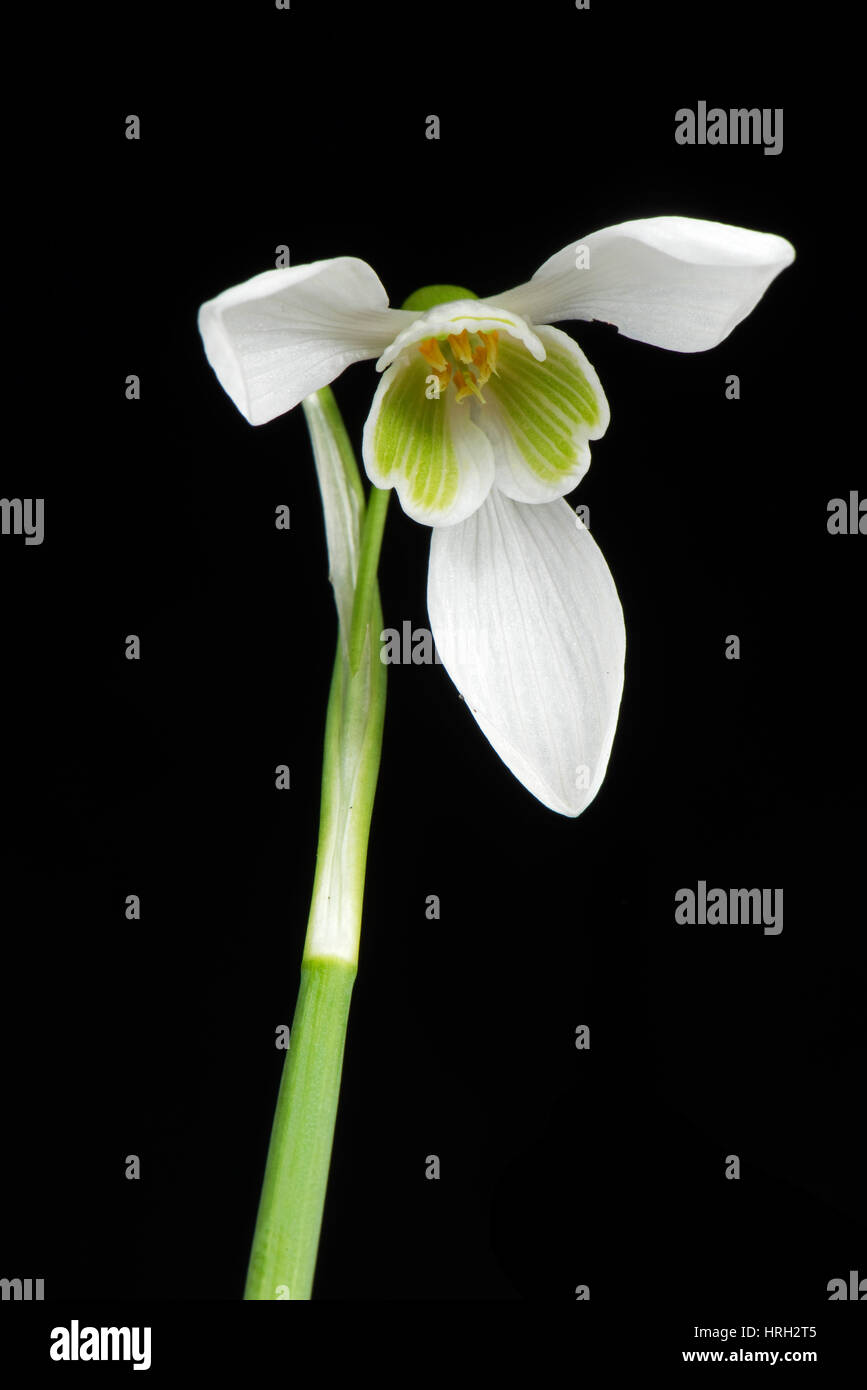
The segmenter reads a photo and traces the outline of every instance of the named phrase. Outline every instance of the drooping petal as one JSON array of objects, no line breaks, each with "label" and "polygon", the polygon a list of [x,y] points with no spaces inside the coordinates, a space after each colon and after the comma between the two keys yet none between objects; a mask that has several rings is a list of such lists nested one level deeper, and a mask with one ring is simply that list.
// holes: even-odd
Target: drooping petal
[{"label": "drooping petal", "polygon": [[497,296],[497,302],[538,324],[567,319],[600,320],[616,325],[625,336],[672,350],[694,353],[717,346],[752,310],[777,274],[794,260],[794,247],[780,236],[698,219],[665,216],[631,221],[598,231],[562,249],[543,264],[529,282]]},{"label": "drooping petal", "polygon": [[377,357],[414,315],[389,308],[387,293],[372,268],[357,258],[344,257],[264,272],[201,305],[198,322],[207,357],[225,391],[251,424],[262,424],[293,408],[305,396],[331,383],[352,362]]},{"label": "drooping petal", "polygon": [[433,531],[428,584],[428,605],[432,631],[439,655],[487,739],[517,778],[545,805],[566,816],[578,816],[594,798],[603,780],[613,741],[623,684],[625,637],[623,617],[614,582],[599,548],[564,500],[530,507],[510,500],[496,486],[483,506],[461,525]]},{"label": "drooping petal", "polygon": [[609,407],[597,375],[576,343],[557,328],[543,327],[536,330],[547,352],[544,362],[535,361],[519,342],[504,335],[497,350],[497,373],[484,384],[485,405],[474,408],[474,418],[493,446],[497,486],[513,500],[535,504],[559,498],[573,489],[586,472],[591,460],[588,441],[601,437],[610,422]]},{"label": "drooping petal", "polygon": [[447,389],[434,399],[430,365],[420,353],[405,353],[384,372],[363,431],[362,456],[369,478],[380,488],[396,487],[403,509],[415,520],[431,526],[450,526],[462,521],[481,505],[494,483],[494,465],[491,447],[484,433],[473,423],[468,402],[457,402],[455,390]]}]

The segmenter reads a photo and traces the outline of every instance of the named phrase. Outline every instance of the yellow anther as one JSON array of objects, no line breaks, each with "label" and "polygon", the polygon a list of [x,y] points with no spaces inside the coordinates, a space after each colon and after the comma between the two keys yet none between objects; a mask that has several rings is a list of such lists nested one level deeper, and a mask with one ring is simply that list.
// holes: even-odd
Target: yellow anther
[{"label": "yellow anther", "polygon": [[485,403],[475,376],[468,370],[465,376],[459,369],[454,376],[458,402],[462,401],[466,396],[475,395],[481,403]]},{"label": "yellow anther", "polygon": [[472,349],[470,344],[468,330],[464,329],[459,336],[452,334],[448,336],[448,342],[456,358],[463,363],[470,363],[473,359]]},{"label": "yellow anther", "polygon": [[[481,391],[497,368],[498,348],[498,331],[471,333],[465,328],[460,334],[451,334],[439,339],[431,337],[417,344],[419,351],[434,371],[439,385],[439,395],[446,391],[450,383],[454,383],[458,403],[472,394],[485,405]],[[462,371],[457,364],[462,364]]]},{"label": "yellow anther", "polygon": [[479,344],[475,349],[473,355],[473,365],[479,369],[479,377],[480,385],[484,386],[490,378],[491,373],[491,369],[487,359],[487,353],[484,344]]},{"label": "yellow anther", "polygon": [[485,348],[488,366],[490,371],[497,375],[498,347],[498,330],[493,330],[489,332],[480,331],[478,335]]},{"label": "yellow anther", "polygon": [[418,349],[427,362],[438,372],[449,367],[449,363],[443,355],[436,337],[431,337],[418,345]]}]

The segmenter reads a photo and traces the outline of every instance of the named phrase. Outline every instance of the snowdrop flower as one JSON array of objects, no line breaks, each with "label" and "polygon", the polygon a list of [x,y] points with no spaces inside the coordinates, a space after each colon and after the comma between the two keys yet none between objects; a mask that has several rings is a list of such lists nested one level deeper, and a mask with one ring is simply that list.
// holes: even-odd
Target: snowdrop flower
[{"label": "snowdrop flower", "polygon": [[226,392],[251,424],[267,423],[334,379],[352,362],[374,358],[381,377],[364,430],[362,453],[368,477],[380,488],[394,487],[407,514],[433,528],[428,595],[432,631],[440,656],[488,740],[518,778],[545,806],[576,817],[596,795],[608,765],[622,690],[626,635],[619,600],[604,557],[563,499],[590,467],[590,442],[602,437],[610,420],[608,404],[597,375],[578,345],[551,322],[602,319],[630,338],[683,353],[711,349],[751,312],[773,279],[795,256],[791,244],[777,236],[691,218],[659,217],[623,223],[594,233],[552,255],[527,283],[482,300],[457,287],[431,287],[394,311],[375,272],[362,260],[347,257],[265,272],[203,304],[198,320],[208,358]]}]

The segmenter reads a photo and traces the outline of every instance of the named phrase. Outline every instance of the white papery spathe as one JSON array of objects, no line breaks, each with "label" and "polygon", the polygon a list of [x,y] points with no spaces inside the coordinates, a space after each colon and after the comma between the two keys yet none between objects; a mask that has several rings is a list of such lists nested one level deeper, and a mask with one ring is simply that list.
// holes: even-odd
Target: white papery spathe
[{"label": "white papery spathe", "polygon": [[441,659],[485,736],[519,781],[545,805],[566,816],[578,816],[594,798],[604,778],[615,732],[624,676],[625,626],[617,592],[603,554],[565,500],[536,505],[517,504],[496,489],[468,521],[433,531],[428,580],[428,607],[433,637]]}]

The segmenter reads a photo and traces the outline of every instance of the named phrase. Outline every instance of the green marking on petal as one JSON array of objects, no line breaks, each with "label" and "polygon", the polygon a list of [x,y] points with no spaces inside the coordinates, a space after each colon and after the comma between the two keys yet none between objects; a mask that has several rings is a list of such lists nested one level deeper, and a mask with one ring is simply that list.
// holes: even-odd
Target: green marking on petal
[{"label": "green marking on petal", "polygon": [[451,321],[456,323],[468,321],[487,322],[496,322],[515,327],[515,319],[503,317],[492,314],[488,314],[476,316],[463,312],[454,316]]},{"label": "green marking on petal", "polygon": [[426,311],[440,304],[449,302],[453,300],[472,299],[478,299],[477,295],[468,289],[454,285],[429,285],[414,291],[404,302],[401,308],[410,311]]},{"label": "green marking on petal", "polygon": [[522,346],[509,339],[501,340],[497,376],[488,382],[486,389],[492,392],[515,446],[529,469],[544,482],[552,482],[573,472],[585,457],[589,433],[601,420],[600,404],[593,388],[573,356],[546,337],[546,360],[540,364]]},{"label": "green marking on petal", "polygon": [[598,402],[594,389],[583,373],[573,357],[548,343],[548,356],[546,364],[550,370],[548,380],[551,386],[560,386],[566,395],[570,394],[582,419],[591,427],[599,423],[601,416]]},{"label": "green marking on petal", "polygon": [[422,358],[402,365],[386,391],[380,405],[373,436],[373,450],[377,466],[390,485],[402,484],[401,490],[413,505],[427,510],[448,508],[456,497],[460,479],[458,463],[446,418],[446,394],[438,399],[429,399],[425,392],[429,366]]}]

